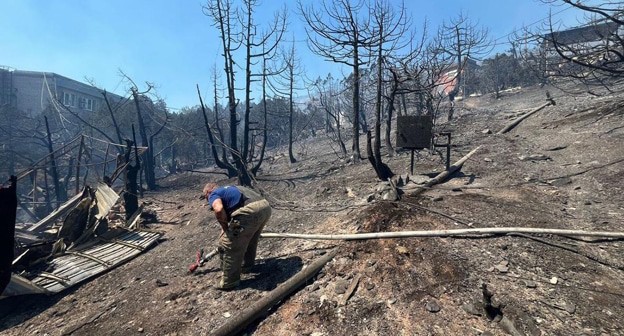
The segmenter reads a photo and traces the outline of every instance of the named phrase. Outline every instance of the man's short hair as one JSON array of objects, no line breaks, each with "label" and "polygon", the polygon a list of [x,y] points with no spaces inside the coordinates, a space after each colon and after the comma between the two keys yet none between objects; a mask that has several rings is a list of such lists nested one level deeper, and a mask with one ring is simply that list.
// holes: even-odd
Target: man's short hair
[{"label": "man's short hair", "polygon": [[207,198],[212,191],[218,187],[218,186],[216,183],[210,182],[206,184],[203,189],[203,195]]}]

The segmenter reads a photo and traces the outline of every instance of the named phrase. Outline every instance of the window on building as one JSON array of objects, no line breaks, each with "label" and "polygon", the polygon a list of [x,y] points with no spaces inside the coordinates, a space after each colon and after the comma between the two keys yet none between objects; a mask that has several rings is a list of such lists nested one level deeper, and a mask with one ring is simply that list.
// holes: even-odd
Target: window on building
[{"label": "window on building", "polygon": [[88,98],[86,100],[86,104],[85,109],[89,111],[93,111],[93,100]]},{"label": "window on building", "polygon": [[64,92],[63,97],[63,104],[66,106],[70,106],[70,94],[66,92]]},{"label": "window on building", "polygon": [[76,95],[72,93],[67,93],[66,91],[63,95],[63,104],[66,106],[76,107]]}]

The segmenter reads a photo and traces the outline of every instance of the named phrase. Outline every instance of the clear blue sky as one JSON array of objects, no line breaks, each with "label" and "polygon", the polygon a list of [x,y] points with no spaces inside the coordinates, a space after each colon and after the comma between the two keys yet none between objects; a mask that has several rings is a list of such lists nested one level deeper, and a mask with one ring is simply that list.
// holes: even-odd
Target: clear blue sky
[{"label": "clear blue sky", "polygon": [[[206,100],[212,101],[210,88],[212,67],[222,70],[223,62],[220,56],[218,33],[211,25],[210,19],[202,13],[203,0],[138,0],[134,1],[116,0],[0,0],[0,64],[22,70],[54,72],[77,80],[93,79],[100,87],[125,96],[128,85],[122,82],[118,70],[122,70],[138,83],[147,81],[155,83],[159,94],[171,108],[198,105],[194,84],[200,84]],[[405,0],[406,5],[415,25],[420,26],[426,17],[429,21],[432,30],[445,19],[455,16],[462,10],[473,20],[477,20],[489,29],[494,38],[499,38],[526,24],[532,24],[547,17],[549,7],[535,0]],[[258,18],[269,19],[274,11],[286,4],[290,11],[290,32],[286,36],[287,41],[295,37],[297,50],[309,77],[325,76],[330,71],[339,77],[341,69],[310,53],[307,49],[301,21],[295,12],[297,2],[286,0],[264,0],[258,11]],[[575,25],[577,12],[570,9],[555,15],[566,24]],[[554,7],[553,14],[560,11],[565,7]],[[501,38],[498,42],[506,42],[506,38]]]}]

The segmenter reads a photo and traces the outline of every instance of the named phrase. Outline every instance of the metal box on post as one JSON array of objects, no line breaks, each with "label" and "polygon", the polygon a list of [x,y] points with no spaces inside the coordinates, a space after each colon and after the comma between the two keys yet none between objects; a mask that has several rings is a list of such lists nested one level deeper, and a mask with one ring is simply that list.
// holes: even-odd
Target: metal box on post
[{"label": "metal box on post", "polygon": [[399,147],[411,149],[421,149],[430,148],[432,140],[433,121],[431,116],[398,116],[397,118],[396,147]]}]

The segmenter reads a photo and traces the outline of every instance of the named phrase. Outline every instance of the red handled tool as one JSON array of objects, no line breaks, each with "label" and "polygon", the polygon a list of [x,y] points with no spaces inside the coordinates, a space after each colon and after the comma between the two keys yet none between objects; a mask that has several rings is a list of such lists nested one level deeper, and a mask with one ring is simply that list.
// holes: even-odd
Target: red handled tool
[{"label": "red handled tool", "polygon": [[196,261],[192,264],[189,267],[189,272],[192,273],[198,268],[202,266],[203,266],[204,263],[208,261],[218,253],[218,250],[216,249],[204,255],[204,249],[202,248],[197,252],[196,257]]}]

